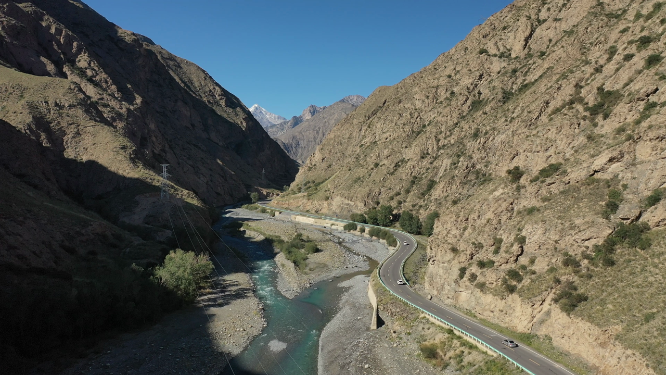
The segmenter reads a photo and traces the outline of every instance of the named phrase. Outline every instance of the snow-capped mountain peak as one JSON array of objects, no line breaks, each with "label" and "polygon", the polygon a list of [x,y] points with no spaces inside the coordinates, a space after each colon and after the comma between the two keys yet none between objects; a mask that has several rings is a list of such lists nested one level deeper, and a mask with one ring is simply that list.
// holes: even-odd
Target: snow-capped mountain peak
[{"label": "snow-capped mountain peak", "polygon": [[258,122],[265,128],[275,125],[281,122],[286,121],[286,118],[269,112],[257,104],[254,104],[250,109],[250,111]]}]

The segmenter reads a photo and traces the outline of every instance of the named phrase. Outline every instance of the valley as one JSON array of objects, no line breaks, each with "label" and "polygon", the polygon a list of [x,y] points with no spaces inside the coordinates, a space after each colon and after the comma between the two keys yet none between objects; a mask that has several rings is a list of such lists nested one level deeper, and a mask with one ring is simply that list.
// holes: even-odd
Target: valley
[{"label": "valley", "polygon": [[[81,0],[0,0],[0,374],[130,374],[193,373],[214,374],[503,374],[666,375],[666,291],[661,287],[666,279],[666,2],[651,0],[518,0],[470,25],[471,32],[445,49],[446,31],[426,29],[448,22],[426,22],[434,15],[468,17],[456,4],[429,3],[423,8],[369,4],[297,7],[266,4],[248,12],[247,4],[203,2],[201,7],[183,7],[183,17],[164,26],[158,12],[140,22],[161,29],[158,41],[116,25]],[[391,81],[395,66],[411,66],[411,56],[438,48],[421,69]],[[327,11],[349,20],[365,13],[364,31],[343,23],[328,24]],[[250,107],[215,79],[278,113],[301,113],[288,119],[255,104]],[[348,95],[379,76],[392,86],[373,85],[371,95]],[[215,57],[200,66],[166,49],[201,57],[202,50]],[[279,44],[297,37],[306,38],[282,55]],[[352,67],[381,55],[377,65],[361,72]],[[242,15],[272,22],[239,23]],[[401,40],[418,28],[422,39]],[[351,44],[358,46],[354,57],[342,53]],[[152,5],[136,0],[136,7],[153,12]],[[287,54],[304,65],[282,64]],[[212,26],[195,36],[187,28]],[[263,54],[251,62],[245,54],[256,51]],[[311,14],[293,23],[291,14]]]}]

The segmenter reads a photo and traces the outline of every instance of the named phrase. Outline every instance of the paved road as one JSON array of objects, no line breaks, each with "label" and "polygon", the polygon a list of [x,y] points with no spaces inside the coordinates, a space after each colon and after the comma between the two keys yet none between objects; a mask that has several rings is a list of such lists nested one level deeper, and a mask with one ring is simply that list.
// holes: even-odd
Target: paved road
[{"label": "paved road", "polygon": [[[402,271],[402,266],[404,262],[414,250],[416,245],[414,239],[407,234],[394,230],[392,232],[401,245],[381,266],[379,273],[380,278],[391,292],[415,306],[424,310],[439,319],[472,336],[485,343],[485,345],[506,356],[533,375],[572,375],[574,374],[560,365],[537,353],[528,347],[520,344],[517,348],[508,348],[502,344],[502,340],[506,338],[494,331],[456,312],[436,304],[412,290],[408,285],[398,285],[397,281],[403,278]],[[284,212],[314,217],[314,215],[278,209]],[[335,218],[323,217],[327,219],[342,222],[348,221]],[[259,203],[270,209],[268,200]]]},{"label": "paved road", "polygon": [[[394,231],[394,235],[401,244],[400,248],[386,260],[380,269],[380,277],[388,289],[408,302],[422,309],[486,343],[485,344],[491,347],[502,353],[535,375],[572,375],[572,373],[558,364],[535,352],[531,349],[520,344],[517,348],[508,348],[502,344],[502,340],[506,338],[480,324],[475,322],[468,318],[453,311],[436,304],[415,292],[407,285],[398,285],[397,281],[402,278],[402,264],[415,248],[415,244],[412,238],[406,234]],[[402,244],[407,241],[407,245]]]}]

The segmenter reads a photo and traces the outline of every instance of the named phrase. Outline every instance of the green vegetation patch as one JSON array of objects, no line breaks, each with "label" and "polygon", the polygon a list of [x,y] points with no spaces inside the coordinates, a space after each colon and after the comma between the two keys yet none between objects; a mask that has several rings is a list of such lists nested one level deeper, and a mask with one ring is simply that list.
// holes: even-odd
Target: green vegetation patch
[{"label": "green vegetation patch", "polygon": [[419,242],[417,248],[405,262],[403,272],[406,279],[410,284],[418,284],[423,285],[425,282],[425,275],[428,264],[426,246]]},{"label": "green vegetation patch", "polygon": [[602,115],[603,119],[607,119],[610,115],[617,104],[623,97],[620,91],[616,90],[605,90],[602,85],[597,88],[598,101],[591,106],[586,106],[584,109],[593,117],[600,115]]},{"label": "green vegetation patch", "polygon": [[506,173],[509,177],[510,181],[513,183],[518,183],[525,173],[524,169],[523,171],[519,166],[515,166],[512,168],[507,170]]}]

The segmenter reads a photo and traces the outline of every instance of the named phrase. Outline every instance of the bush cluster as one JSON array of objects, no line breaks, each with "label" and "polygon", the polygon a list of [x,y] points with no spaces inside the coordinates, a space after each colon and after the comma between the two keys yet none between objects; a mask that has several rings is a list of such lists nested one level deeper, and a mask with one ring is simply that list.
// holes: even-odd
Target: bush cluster
[{"label": "bush cluster", "polygon": [[467,271],[467,267],[463,267],[465,266],[461,267],[460,266],[459,271],[458,278],[461,280],[463,280],[465,276]]},{"label": "bush cluster", "polygon": [[421,232],[422,226],[421,222],[418,216],[414,215],[409,211],[403,211],[400,218],[399,223],[401,228],[407,232],[413,234],[417,234]]},{"label": "bush cluster", "polygon": [[597,89],[598,101],[591,106],[587,106],[584,108],[593,118],[601,114],[604,120],[609,117],[615,106],[622,98],[621,92],[617,90],[605,90],[603,86],[599,86]]},{"label": "bush cluster", "polygon": [[312,254],[318,252],[319,250],[315,242],[308,239],[304,239],[301,233],[296,233],[290,241],[286,242],[280,238],[270,238],[271,242],[285,255],[285,257],[301,270],[305,268],[308,257],[308,254]]},{"label": "bush cluster", "polygon": [[576,293],[578,289],[571,281],[566,281],[562,286],[560,290],[553,299],[553,302],[557,303],[562,311],[569,314],[575,310],[579,305],[579,304],[588,300],[588,296],[583,293]]},{"label": "bush cluster", "polygon": [[540,180],[541,179],[545,179],[550,177],[563,171],[562,167],[562,163],[558,162],[559,163],[552,163],[545,167],[539,170],[538,174],[533,177],[530,181],[532,182],[536,182]]},{"label": "bush cluster", "polygon": [[494,267],[495,262],[492,260],[489,259],[485,260],[478,260],[476,264],[477,264],[477,267],[481,269],[490,268]]},{"label": "bush cluster", "polygon": [[518,183],[525,173],[519,166],[515,166],[511,169],[507,169],[506,173],[509,177],[511,182],[514,183]]},{"label": "bush cluster", "polygon": [[348,223],[344,225],[343,228],[346,231],[353,231],[357,230],[358,227],[356,223]]},{"label": "bush cluster", "polygon": [[644,222],[627,224],[620,223],[613,233],[609,236],[599,245],[594,245],[593,249],[594,253],[592,257],[592,263],[597,266],[602,265],[608,267],[615,265],[614,254],[618,245],[625,245],[634,248],[645,250],[651,246],[651,240],[645,235],[650,229],[649,224]]},{"label": "bush cluster", "polygon": [[644,203],[645,208],[649,208],[656,205],[657,204],[662,200],[664,193],[666,189],[660,188],[662,189],[655,189],[645,200],[645,205]]},{"label": "bush cluster", "polygon": [[163,286],[174,293],[187,303],[192,303],[196,298],[199,290],[205,287],[210,287],[210,282],[208,276],[213,271],[214,267],[208,256],[204,254],[196,254],[193,252],[186,252],[180,249],[177,249],[170,252],[166,257],[163,264],[155,268],[155,276]]}]

